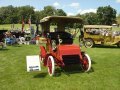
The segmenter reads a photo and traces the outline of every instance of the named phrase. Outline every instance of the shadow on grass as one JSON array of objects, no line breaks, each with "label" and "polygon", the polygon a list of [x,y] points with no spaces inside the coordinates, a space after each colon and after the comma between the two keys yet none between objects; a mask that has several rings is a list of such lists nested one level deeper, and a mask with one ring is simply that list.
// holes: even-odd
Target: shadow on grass
[{"label": "shadow on grass", "polygon": [[61,74],[63,70],[61,68],[57,68],[55,69],[55,73],[54,77],[58,77],[62,75]]},{"label": "shadow on grass", "polygon": [[116,48],[120,49],[120,48],[115,45],[110,46],[108,45],[96,45],[92,48],[112,48],[110,49],[114,48],[112,49]]},{"label": "shadow on grass", "polygon": [[14,47],[22,47],[19,45],[11,45]]},{"label": "shadow on grass", "polygon": [[11,44],[13,45],[9,45],[7,46],[18,47],[23,47],[19,44]]},{"label": "shadow on grass", "polygon": [[44,73],[40,73],[34,76],[34,78],[42,78],[46,77],[48,73],[42,72]]},{"label": "shadow on grass", "polygon": [[[69,76],[72,74],[81,73],[85,73],[81,67],[80,65],[68,65],[70,66],[65,66],[65,67],[60,69],[60,68],[56,71],[55,76],[55,77],[59,77],[60,76],[62,72],[66,75]],[[93,73],[94,71],[94,70],[91,66],[91,70],[88,72],[86,73],[90,74],[88,73]]]},{"label": "shadow on grass", "polygon": [[[63,73],[69,77],[72,73],[73,74],[80,73],[78,74],[83,73],[88,73],[89,74],[94,72],[94,70],[91,66],[91,70],[88,72],[84,72],[80,66],[67,66],[63,68],[56,68],[55,71],[54,77],[58,77],[62,75],[60,74]],[[45,78],[48,74],[48,72],[42,72],[44,73],[40,73],[34,76],[34,78]]]},{"label": "shadow on grass", "polygon": [[6,48],[0,48],[0,51],[8,51],[10,49]]},{"label": "shadow on grass", "polygon": [[96,62],[92,60],[91,59],[91,64],[96,64]]}]

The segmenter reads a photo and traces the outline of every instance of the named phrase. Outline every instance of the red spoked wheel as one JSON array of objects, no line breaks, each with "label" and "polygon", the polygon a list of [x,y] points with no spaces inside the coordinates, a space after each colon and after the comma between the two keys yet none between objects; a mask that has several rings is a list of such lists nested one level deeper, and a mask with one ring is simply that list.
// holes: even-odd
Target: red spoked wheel
[{"label": "red spoked wheel", "polygon": [[82,67],[85,72],[88,72],[91,68],[91,60],[88,54],[85,54],[83,58],[83,60]]},{"label": "red spoked wheel", "polygon": [[47,61],[48,71],[49,75],[52,76],[54,75],[55,69],[55,65],[54,58],[51,56],[49,56]]}]

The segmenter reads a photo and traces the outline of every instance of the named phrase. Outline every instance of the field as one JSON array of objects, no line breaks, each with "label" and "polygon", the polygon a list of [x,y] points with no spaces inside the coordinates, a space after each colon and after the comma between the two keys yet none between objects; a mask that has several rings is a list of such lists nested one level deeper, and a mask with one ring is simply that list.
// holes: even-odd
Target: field
[{"label": "field", "polygon": [[[79,70],[80,71],[72,72],[75,70],[68,69],[70,70],[69,72],[62,70],[59,67],[55,76],[54,77],[50,77],[47,72],[47,68],[42,66],[42,71],[38,72],[32,72],[28,73],[26,70],[26,56],[29,55],[38,55],[39,53],[39,46],[35,45],[17,45],[13,46],[7,46],[7,48],[2,50],[0,45],[0,90],[119,90],[120,88],[120,48],[118,48],[115,46],[106,46],[100,47],[88,48],[82,47],[81,49],[85,51],[89,54],[92,60],[92,68],[90,72],[89,73],[85,73]],[[6,29],[10,30],[11,25],[9,24],[7,25],[0,25],[0,29]],[[21,28],[21,24],[15,24],[15,28]],[[78,44],[78,42],[77,37],[74,42],[77,44]],[[120,30],[120,28],[113,28],[113,30]],[[25,24],[25,29],[26,29],[30,26],[26,25]]]},{"label": "field", "polygon": [[26,72],[26,56],[29,55],[38,55],[39,53],[39,46],[35,45],[19,45],[17,46],[9,46],[5,49],[1,49],[1,46],[0,49],[0,90],[119,90],[120,88],[120,48],[118,48],[114,46],[101,47],[87,48],[82,47],[82,50],[86,51],[90,56],[92,60],[92,69],[89,73],[85,73],[81,71],[74,72],[72,71],[70,72],[64,71],[59,68],[58,67],[58,72],[54,77],[50,77],[47,72],[47,68],[46,68],[42,66],[42,71],[38,72],[29,72],[31,73]]},{"label": "field", "polygon": [[[2,24],[4,25],[0,25],[0,30],[3,30],[1,29],[6,30],[11,30],[11,28],[13,25],[13,24]],[[22,28],[22,24],[14,24],[14,28],[15,29],[21,29]],[[29,25],[27,24],[25,24],[24,28],[25,30],[29,28]],[[33,23],[32,26],[35,26]]]},{"label": "field", "polygon": [[[11,30],[11,28],[13,24],[2,24],[4,25],[0,25],[0,30]],[[14,24],[14,29],[21,29],[22,28],[22,24]],[[27,25],[26,23],[24,28],[26,31],[29,27],[28,23]],[[111,29],[116,30],[120,30],[120,27],[114,27]],[[34,29],[37,29],[35,28],[37,26],[34,24],[31,25],[34,26]],[[41,30],[40,24],[39,27]],[[53,27],[50,28],[53,29]]]}]

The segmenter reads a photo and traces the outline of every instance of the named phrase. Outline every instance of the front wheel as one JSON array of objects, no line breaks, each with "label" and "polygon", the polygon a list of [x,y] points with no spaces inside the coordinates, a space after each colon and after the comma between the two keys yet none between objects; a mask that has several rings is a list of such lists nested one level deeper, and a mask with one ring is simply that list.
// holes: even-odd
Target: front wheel
[{"label": "front wheel", "polygon": [[88,72],[91,68],[91,60],[88,54],[84,54],[83,59],[82,67],[85,72]]},{"label": "front wheel", "polygon": [[49,75],[52,76],[54,75],[55,69],[55,64],[53,56],[49,56],[47,61],[48,71]]},{"label": "front wheel", "polygon": [[91,39],[85,39],[84,44],[86,48],[92,48],[94,44],[93,40]]},{"label": "front wheel", "polygon": [[40,62],[43,63],[44,59],[43,57],[39,56]]}]

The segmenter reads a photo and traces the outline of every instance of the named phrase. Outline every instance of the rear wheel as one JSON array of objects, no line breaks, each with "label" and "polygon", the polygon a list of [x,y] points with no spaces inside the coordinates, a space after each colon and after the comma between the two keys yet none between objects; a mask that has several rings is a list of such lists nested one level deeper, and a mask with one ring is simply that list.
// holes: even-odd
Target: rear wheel
[{"label": "rear wheel", "polygon": [[117,45],[120,49],[120,40]]},{"label": "rear wheel", "polygon": [[85,39],[84,44],[86,48],[92,48],[94,44],[93,40],[91,39]]},{"label": "rear wheel", "polygon": [[88,54],[84,54],[83,59],[82,67],[85,72],[88,72],[91,68],[91,60]]},{"label": "rear wheel", "polygon": [[54,75],[55,69],[55,65],[54,58],[51,56],[49,56],[47,61],[48,71],[49,75],[52,76]]}]

